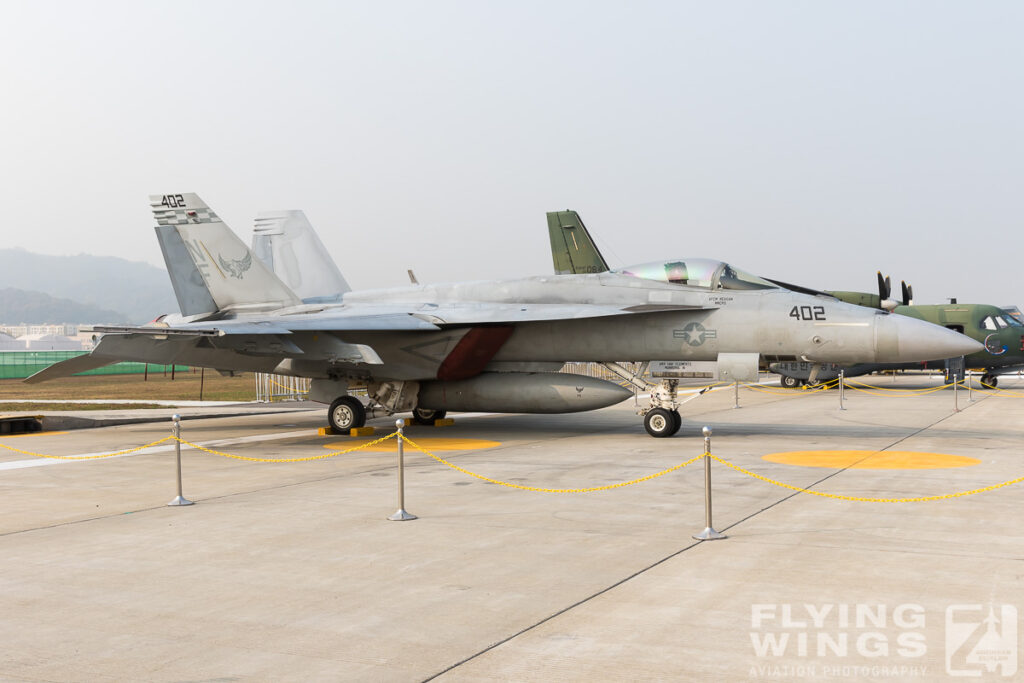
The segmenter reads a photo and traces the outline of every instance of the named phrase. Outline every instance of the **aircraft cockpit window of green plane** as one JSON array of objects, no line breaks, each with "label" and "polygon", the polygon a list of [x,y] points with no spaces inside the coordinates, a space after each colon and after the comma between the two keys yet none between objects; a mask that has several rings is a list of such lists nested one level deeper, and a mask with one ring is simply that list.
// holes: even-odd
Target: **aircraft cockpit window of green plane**
[{"label": "aircraft cockpit window of green plane", "polygon": [[1024,327],[1020,322],[1010,316],[1006,315],[995,316],[988,316],[982,320],[979,326],[984,330],[994,331],[1004,329],[1008,327]]},{"label": "aircraft cockpit window of green plane", "polygon": [[648,263],[616,270],[614,272],[644,279],[697,287],[714,290],[741,290],[778,289],[776,285],[738,269],[724,262],[707,259],[687,259],[674,261]]}]

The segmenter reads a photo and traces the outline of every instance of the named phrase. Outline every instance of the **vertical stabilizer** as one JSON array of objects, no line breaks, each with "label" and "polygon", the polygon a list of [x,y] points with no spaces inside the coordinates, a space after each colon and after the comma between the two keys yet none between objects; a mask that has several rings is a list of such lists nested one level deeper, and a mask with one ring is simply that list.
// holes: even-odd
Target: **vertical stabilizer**
[{"label": "vertical stabilizer", "polygon": [[327,251],[318,235],[301,210],[263,212],[257,215],[253,234],[252,249],[258,258],[265,264],[305,303],[326,303],[339,302],[343,294],[351,289]]},{"label": "vertical stabilizer", "polygon": [[[272,309],[301,304],[299,298],[269,269],[264,265],[195,193],[150,196],[151,207],[158,224],[157,233],[168,269],[183,315],[193,315],[231,309]],[[214,311],[201,310],[212,306]]]},{"label": "vertical stabilizer", "polygon": [[196,266],[175,226],[169,225],[157,225],[156,230],[158,239],[182,316],[201,316],[211,314],[217,311],[217,306],[213,300],[202,276]]},{"label": "vertical stabilizer", "polygon": [[568,210],[557,212],[547,212],[547,217],[554,268],[557,274],[578,274],[607,272],[609,268],[605,260],[597,248],[577,212]]}]

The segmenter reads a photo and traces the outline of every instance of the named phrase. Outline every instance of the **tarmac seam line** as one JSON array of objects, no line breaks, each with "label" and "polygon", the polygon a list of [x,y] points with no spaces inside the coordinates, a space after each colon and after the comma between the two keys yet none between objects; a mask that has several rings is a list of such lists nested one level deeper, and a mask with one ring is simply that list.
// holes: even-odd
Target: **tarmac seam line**
[{"label": "tarmac seam line", "polygon": [[453,664],[441,671],[423,679],[421,683],[427,683],[488,652],[562,615],[610,591],[648,571],[701,544],[703,541],[697,541],[672,553],[641,569],[572,604],[567,606],[520,630]]},{"label": "tarmac seam line", "polygon": [[[614,589],[664,563],[705,542],[697,541],[678,550],[582,599],[561,609],[526,627],[508,636],[422,680],[421,683],[427,683],[540,626]],[[752,518],[787,501],[800,494],[802,492],[794,492],[773,503],[723,528],[724,532]],[[951,415],[947,415],[899,439],[876,452],[882,452],[935,426],[948,419]],[[811,488],[848,470],[858,463],[853,463],[814,482],[803,488]]]}]

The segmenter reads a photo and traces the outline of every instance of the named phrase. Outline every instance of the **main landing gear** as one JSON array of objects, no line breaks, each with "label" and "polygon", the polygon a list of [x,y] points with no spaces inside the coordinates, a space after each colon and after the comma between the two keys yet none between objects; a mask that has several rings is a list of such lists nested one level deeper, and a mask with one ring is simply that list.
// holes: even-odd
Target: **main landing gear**
[{"label": "main landing gear", "polygon": [[369,401],[367,405],[354,396],[346,394],[337,397],[331,402],[328,412],[328,421],[332,430],[337,433],[346,434],[352,429],[365,426],[367,418],[387,416],[411,411],[413,422],[420,425],[434,425],[436,420],[445,418],[445,410],[433,410],[414,406],[418,384],[414,382],[388,382],[386,383],[371,383],[368,387]]},{"label": "main landing gear", "polygon": [[635,373],[617,363],[606,362],[600,364],[638,389],[650,394],[649,405],[638,407],[638,414],[644,416],[644,427],[648,434],[657,438],[671,437],[679,431],[682,423],[679,409],[681,405],[702,395],[711,387],[706,387],[682,401],[677,400],[678,379],[665,379],[656,384],[643,378],[649,363],[643,363]]},{"label": "main landing gear", "polygon": [[443,410],[435,410],[420,408],[418,407],[413,409],[412,413],[413,417],[413,422],[418,425],[433,426],[436,420],[443,419],[447,412]]},{"label": "main landing gear", "polygon": [[348,394],[335,399],[331,404],[328,413],[328,419],[331,429],[337,433],[347,433],[352,429],[364,426],[366,419],[366,410],[358,399]]},{"label": "main landing gear", "polygon": [[980,380],[983,389],[986,388],[996,388],[998,383],[998,377],[994,374],[990,374],[986,373],[981,376]]}]

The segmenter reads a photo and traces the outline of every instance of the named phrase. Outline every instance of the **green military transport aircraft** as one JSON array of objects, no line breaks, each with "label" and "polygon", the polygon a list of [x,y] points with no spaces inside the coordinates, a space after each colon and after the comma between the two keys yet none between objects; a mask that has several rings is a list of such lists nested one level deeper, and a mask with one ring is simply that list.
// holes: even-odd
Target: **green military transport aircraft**
[{"label": "green military transport aircraft", "polygon": [[[946,369],[948,379],[962,376],[963,369],[978,369],[983,372],[981,380],[983,386],[996,388],[998,375],[1024,370],[1024,323],[1002,307],[984,304],[959,304],[955,299],[946,304],[924,305],[913,304],[913,290],[905,282],[901,283],[901,300],[891,299],[891,280],[878,272],[878,293],[832,291],[828,293],[845,302],[875,308],[889,310],[894,313],[933,323],[961,333],[983,344],[983,349],[965,356],[962,364],[939,360],[914,363],[862,364],[847,366],[830,365],[819,371],[815,378],[818,382],[836,379],[841,369],[847,377],[888,369]],[[809,364],[794,362],[773,363],[770,368],[782,376],[782,386],[795,387],[808,381],[812,371]]]}]

